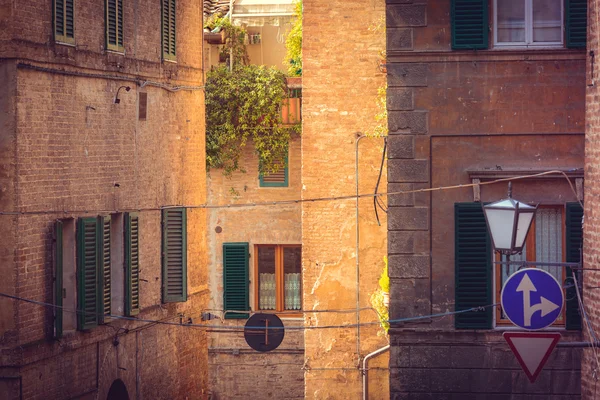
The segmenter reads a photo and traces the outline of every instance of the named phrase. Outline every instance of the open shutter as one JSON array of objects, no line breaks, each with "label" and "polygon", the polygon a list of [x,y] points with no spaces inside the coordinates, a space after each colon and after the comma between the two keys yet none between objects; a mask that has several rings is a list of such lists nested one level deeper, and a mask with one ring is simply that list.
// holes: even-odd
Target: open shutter
[{"label": "open shutter", "polygon": [[106,45],[107,49],[118,51],[123,51],[123,8],[123,0],[106,0]]},{"label": "open shutter", "polygon": [[62,337],[63,329],[63,248],[63,224],[60,220],[55,222],[54,237],[54,305],[57,306],[53,309],[54,321],[54,338],[58,339]]},{"label": "open shutter", "polygon": [[[248,243],[223,243],[223,268],[224,290],[223,298],[224,306],[224,310],[240,310],[238,311],[250,310],[249,305],[249,274],[248,269],[249,251],[249,247]],[[250,316],[246,313],[226,313],[224,319],[244,319]]]},{"label": "open shutter", "polygon": [[162,50],[164,59],[174,61],[176,58],[176,0],[162,0]]},{"label": "open shutter", "polygon": [[566,32],[566,42],[567,48],[586,48],[587,28],[587,0],[565,0],[565,10]]},{"label": "open shutter", "polygon": [[125,274],[126,286],[125,315],[130,316],[139,314],[140,308],[140,297],[139,276],[140,272],[139,263],[139,217],[137,213],[126,213],[125,218]]},{"label": "open shutter", "polygon": [[488,49],[489,18],[488,13],[488,0],[451,0],[451,12],[452,44],[452,49]]},{"label": "open shutter", "polygon": [[68,43],[74,43],[74,0],[54,0],[54,32],[56,41]]},{"label": "open shutter", "polygon": [[[455,310],[459,311],[477,307],[490,305],[492,301],[492,248],[481,203],[455,203]],[[460,329],[488,329],[492,328],[493,307],[488,307],[483,310],[463,313],[455,315],[455,328]]]},{"label": "open shutter", "polygon": [[187,300],[187,262],[186,212],[186,208],[173,208],[163,210],[162,218],[162,286],[163,302],[182,302]]},{"label": "open shutter", "polygon": [[77,226],[77,285],[78,301],[77,307],[78,313],[77,317],[79,331],[96,327],[98,323],[99,306],[98,291],[98,229],[98,218],[79,218]]},{"label": "open shutter", "polygon": [[98,217],[100,232],[98,243],[99,267],[99,283],[98,287],[99,291],[100,307],[99,323],[106,322],[111,314],[111,255],[110,236],[111,220],[110,216]]},{"label": "open shutter", "polygon": [[[579,203],[567,203],[566,206],[565,230],[566,234],[566,262],[580,262],[581,250],[583,243],[583,232],[582,227],[583,209]],[[566,330],[581,330],[582,327],[578,301],[575,287],[570,286],[566,290]],[[570,268],[566,268],[566,285],[569,286],[575,282],[572,280],[573,272]]]}]

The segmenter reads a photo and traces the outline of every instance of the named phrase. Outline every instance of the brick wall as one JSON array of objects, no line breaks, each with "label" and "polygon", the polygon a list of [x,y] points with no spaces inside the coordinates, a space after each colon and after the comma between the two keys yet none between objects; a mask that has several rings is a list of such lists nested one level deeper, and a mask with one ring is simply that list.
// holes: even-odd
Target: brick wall
[{"label": "brick wall", "polygon": [[[388,50],[388,103],[390,138],[390,153],[388,163],[388,182],[391,191],[446,186],[471,183],[468,171],[483,170],[578,168],[583,166],[585,55],[582,50],[517,50],[463,51],[451,50],[450,1],[402,2],[389,0],[386,7]],[[452,316],[397,325],[391,330],[390,389],[393,398],[442,398],[446,396],[483,396],[487,398],[513,396],[552,398],[579,397],[579,351],[564,349],[554,355],[557,359],[535,385],[529,385],[513,361],[499,331],[455,331]],[[390,318],[396,319],[454,311],[454,203],[475,201],[471,187],[427,194],[400,196],[390,200],[388,227],[391,291]],[[543,181],[527,180],[514,183],[513,192],[518,200],[558,205],[577,200],[564,179]],[[481,187],[481,201],[494,201],[507,196],[504,184]],[[579,340],[579,333],[565,333],[562,340]],[[463,346],[467,341],[470,345],[468,352]]]},{"label": "brick wall", "polygon": [[[592,65],[592,59],[588,52],[594,52],[596,57],[599,52],[599,28],[598,19],[599,5],[598,1],[588,1],[588,28],[587,47],[588,53],[587,64],[586,117],[585,189],[585,204],[584,213],[585,217],[584,230],[584,268],[598,269],[598,259],[600,252],[600,232],[598,228],[600,224],[598,212],[600,181],[598,166],[600,162],[600,144],[599,140],[600,126],[600,107],[597,78],[600,71],[595,59]],[[598,361],[591,349],[583,350],[582,365],[582,399],[593,399],[596,395],[598,383]],[[586,290],[584,301],[594,332],[598,332],[600,328],[600,295],[597,290]],[[585,271],[584,276],[584,287],[596,287],[600,286],[599,274],[594,271]],[[584,336],[586,340],[593,340],[588,331],[584,328]]]},{"label": "brick wall", "polygon": [[[371,30],[384,18],[383,1],[324,1],[305,0],[303,24],[303,77],[302,198],[308,198],[350,195],[356,193],[355,163],[356,159],[357,132],[368,132],[375,124],[377,89],[385,84],[385,77],[379,70],[379,51],[385,48],[383,33]],[[358,208],[359,248],[356,235],[357,213],[355,200],[302,203],[303,277],[305,310],[348,310],[357,308],[357,284],[360,292],[359,307],[370,307],[369,297],[378,287],[377,282],[383,267],[383,257],[386,253],[385,215],[380,214],[382,226],[377,226],[372,198],[360,199]],[[388,343],[379,333],[376,315],[370,309],[360,312],[360,323],[376,322],[372,325],[355,328],[327,329],[309,329],[304,332],[306,368],[305,377],[305,397],[324,399],[341,398],[356,399],[361,397],[362,375],[358,368],[360,358]],[[359,143],[359,193],[374,193],[383,147],[382,138],[364,138]],[[387,398],[386,354],[370,363],[370,398]],[[357,313],[305,313],[305,325],[312,328],[327,325],[356,324]],[[357,255],[360,269],[358,280],[356,273]],[[387,191],[384,184],[379,191]]]},{"label": "brick wall", "polygon": [[[9,84],[3,87],[0,105],[4,111],[0,139],[0,184],[3,188],[0,200],[2,211],[25,211],[31,214],[3,217],[2,229],[7,238],[0,246],[1,273],[8,277],[1,290],[41,302],[52,302],[53,248],[52,232],[55,220],[142,209],[153,209],[166,205],[189,205],[205,203],[204,96],[201,90],[171,92],[151,84],[142,87],[144,80],[172,85],[202,85],[201,25],[202,7],[198,0],[177,1],[177,63],[162,63],[160,47],[160,5],[159,1],[124,2],[124,55],[104,51],[104,3],[81,1],[75,4],[75,46],[56,45],[52,39],[52,2],[39,0],[20,7],[3,7],[12,13],[6,34],[0,37],[1,70]],[[48,340],[52,332],[52,312],[37,305],[3,301],[1,370],[6,377],[21,377],[22,399],[84,397],[105,398],[114,379],[123,379],[131,398],[201,398],[208,385],[206,335],[199,329],[118,321],[83,332],[67,332],[60,341]],[[190,318],[197,322],[208,301],[207,255],[205,238],[206,211],[192,208],[187,215],[188,265],[188,302],[161,306],[161,211],[140,210],[140,318],[176,322]],[[147,120],[138,120],[138,99],[141,92],[148,93]],[[120,90],[120,105],[113,102],[119,86],[131,86],[131,91]],[[117,334],[119,345],[112,344]]]}]

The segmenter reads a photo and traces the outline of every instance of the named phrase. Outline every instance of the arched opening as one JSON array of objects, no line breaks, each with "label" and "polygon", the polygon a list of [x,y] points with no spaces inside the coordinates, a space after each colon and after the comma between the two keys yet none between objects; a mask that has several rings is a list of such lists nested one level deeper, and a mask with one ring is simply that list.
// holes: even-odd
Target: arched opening
[{"label": "arched opening", "polygon": [[123,381],[117,378],[112,384],[110,388],[107,396],[107,400],[128,400],[130,399],[128,394],[127,389]]}]

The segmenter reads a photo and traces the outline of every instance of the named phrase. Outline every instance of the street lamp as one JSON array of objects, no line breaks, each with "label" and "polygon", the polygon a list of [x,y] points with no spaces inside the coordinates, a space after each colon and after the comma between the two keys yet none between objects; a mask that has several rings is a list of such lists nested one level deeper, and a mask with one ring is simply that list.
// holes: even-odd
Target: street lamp
[{"label": "street lamp", "polygon": [[508,190],[508,198],[483,206],[484,213],[486,222],[495,250],[508,256],[521,253],[523,249],[527,235],[536,212],[537,206],[532,206],[512,198],[512,185],[509,181]]}]

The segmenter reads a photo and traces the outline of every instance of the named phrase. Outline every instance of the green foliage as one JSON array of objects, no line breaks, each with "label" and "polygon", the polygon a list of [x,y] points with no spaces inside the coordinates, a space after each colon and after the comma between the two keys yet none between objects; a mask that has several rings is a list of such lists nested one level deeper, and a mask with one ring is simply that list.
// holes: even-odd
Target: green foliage
[{"label": "green foliage", "polygon": [[236,65],[232,72],[226,67],[220,67],[212,70],[207,74],[206,89],[206,137],[207,167],[223,168],[226,174],[241,170],[239,159],[243,148],[250,139],[253,143],[259,157],[259,172],[275,173],[282,166],[276,162],[286,155],[291,134],[299,131],[299,126],[287,127],[282,124],[281,106],[287,95],[287,88],[284,74],[276,69],[253,65]]},{"label": "green foliage", "polygon": [[295,8],[294,12],[295,18],[292,28],[286,39],[286,47],[287,51],[286,58],[286,62],[288,65],[288,74],[291,76],[302,76],[302,26],[303,10],[302,1],[298,0],[295,4]]},{"label": "green foliage", "polygon": [[385,292],[389,293],[390,291],[390,281],[388,273],[388,260],[387,256],[384,256],[383,261],[384,259],[384,268],[380,277],[379,282],[380,288]]},{"label": "green foliage", "polygon": [[225,43],[220,50],[220,59],[229,59],[230,55],[233,55],[234,68],[240,66],[249,64],[249,57],[246,48],[245,43],[247,32],[243,27],[232,25],[229,16],[222,17],[217,14],[212,16],[205,22],[204,27],[212,31],[219,31],[223,30],[225,33]]}]

